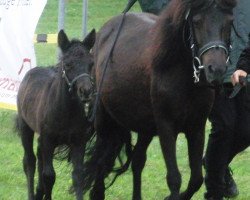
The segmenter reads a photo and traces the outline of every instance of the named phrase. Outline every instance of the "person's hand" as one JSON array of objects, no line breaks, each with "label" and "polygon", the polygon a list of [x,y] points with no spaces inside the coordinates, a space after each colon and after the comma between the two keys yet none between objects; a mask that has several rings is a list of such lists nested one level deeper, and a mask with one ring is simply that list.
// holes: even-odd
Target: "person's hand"
[{"label": "person's hand", "polygon": [[247,75],[247,73],[243,70],[237,70],[232,74],[231,79],[231,81],[234,86],[236,84],[239,83],[239,77],[246,77]]}]

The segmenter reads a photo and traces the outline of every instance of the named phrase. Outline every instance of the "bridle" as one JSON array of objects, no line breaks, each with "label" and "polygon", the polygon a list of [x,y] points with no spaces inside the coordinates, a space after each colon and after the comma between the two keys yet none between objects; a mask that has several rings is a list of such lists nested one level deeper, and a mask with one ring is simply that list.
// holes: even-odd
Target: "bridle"
[{"label": "bridle", "polygon": [[195,38],[195,34],[193,25],[192,20],[191,10],[189,9],[185,17],[185,23],[188,25],[189,29],[189,35],[190,33],[189,39],[190,43],[190,47],[192,54],[192,62],[194,73],[193,71],[194,83],[198,83],[200,80],[200,76],[201,70],[205,68],[202,64],[201,61],[201,57],[208,51],[214,48],[219,49],[223,49],[225,52],[227,56],[227,60],[226,63],[228,63],[229,59],[229,46],[231,49],[231,45],[228,46],[225,42],[221,41],[213,41],[209,42],[198,49],[197,46],[197,44]]},{"label": "bridle", "polygon": [[68,91],[71,92],[73,91],[73,88],[78,79],[82,77],[86,77],[89,78],[89,79],[91,83],[92,89],[94,86],[94,84],[92,76],[87,73],[83,73],[77,76],[70,81],[66,73],[63,63],[62,64],[62,78],[64,79],[68,86]]}]

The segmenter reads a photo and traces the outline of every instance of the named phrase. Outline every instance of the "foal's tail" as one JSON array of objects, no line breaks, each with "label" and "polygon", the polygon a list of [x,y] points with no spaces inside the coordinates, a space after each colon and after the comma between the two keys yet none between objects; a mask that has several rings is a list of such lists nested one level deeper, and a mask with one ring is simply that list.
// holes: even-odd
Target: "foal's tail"
[{"label": "foal's tail", "polygon": [[[84,179],[83,181],[84,185],[83,189],[85,193],[93,187],[95,183],[103,180],[107,177],[112,173],[115,173],[111,181],[106,188],[110,187],[115,181],[118,176],[125,172],[128,168],[130,164],[132,156],[132,152],[131,135],[128,131],[126,134],[118,134],[101,136],[97,134],[95,143],[92,147],[86,154],[87,160],[84,165]],[[122,156],[126,156],[126,162],[123,162]],[[117,160],[120,166],[115,166]]]},{"label": "foal's tail", "polygon": [[14,124],[13,128],[15,132],[17,132],[19,136],[22,136],[24,127],[25,127],[25,124],[18,114],[16,114],[14,120]]}]

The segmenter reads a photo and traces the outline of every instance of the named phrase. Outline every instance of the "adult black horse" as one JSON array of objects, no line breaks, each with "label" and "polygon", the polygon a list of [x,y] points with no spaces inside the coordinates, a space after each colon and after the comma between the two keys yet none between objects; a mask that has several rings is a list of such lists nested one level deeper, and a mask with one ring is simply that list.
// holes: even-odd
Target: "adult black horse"
[{"label": "adult black horse", "polygon": [[[202,158],[204,143],[204,132],[206,120],[213,102],[214,91],[221,83],[226,69],[228,58],[228,49],[230,45],[230,32],[233,19],[233,9],[236,4],[236,0],[172,0],[167,9],[163,11],[159,17],[145,13],[137,14],[127,14],[119,37],[113,52],[110,58],[108,52],[111,48],[121,20],[122,16],[115,17],[109,21],[101,28],[94,47],[95,74],[101,96],[96,118],[97,141],[91,159],[86,163],[85,176],[86,190],[92,186],[91,199],[99,200],[104,199],[104,180],[114,167],[114,163],[124,144],[128,145],[130,138],[130,131],[138,132],[138,140],[132,155],[129,155],[128,163],[132,158],[132,168],[134,177],[133,200],[141,200],[141,172],[144,166],[146,158],[146,150],[154,135],[158,134],[167,169],[167,182],[171,193],[168,200],[191,199],[192,195],[199,189],[203,181],[202,172]],[[179,132],[184,132],[187,139],[191,174],[187,190],[180,194],[181,178],[176,159],[176,140]],[[104,71],[105,75],[102,85],[100,84]],[[119,170],[126,169],[128,162]],[[106,69],[106,59],[110,59],[108,63]]]},{"label": "adult black horse", "polygon": [[[55,181],[55,172],[53,168],[53,157],[55,148],[62,145],[66,145],[69,149],[69,159],[73,165],[73,170],[72,174],[74,190],[75,191],[77,200],[82,200],[83,196],[82,184],[83,162],[86,143],[89,137],[88,129],[93,125],[88,122],[85,111],[84,106],[90,102],[93,95],[94,86],[90,75],[93,64],[93,57],[90,53],[90,50],[94,44],[95,40],[95,31],[90,32],[83,41],[75,40],[69,41],[67,35],[61,30],[58,35],[58,44],[63,53],[59,63],[54,67],[37,67],[28,71],[20,85],[17,98],[17,103],[18,111],[16,123],[17,130],[19,131],[24,151],[23,166],[27,179],[29,200],[41,200],[43,199],[50,200],[53,186]],[[36,194],[34,196],[34,176],[36,165],[36,158],[34,154],[33,147],[34,131],[39,134],[37,151],[38,165],[38,184]]]}]

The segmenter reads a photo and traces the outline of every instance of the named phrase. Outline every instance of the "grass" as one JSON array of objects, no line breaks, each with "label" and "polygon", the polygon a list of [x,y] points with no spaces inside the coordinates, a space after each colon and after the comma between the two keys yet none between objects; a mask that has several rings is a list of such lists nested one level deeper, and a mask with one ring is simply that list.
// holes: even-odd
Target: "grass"
[{"label": "grass", "polygon": [[[0,112],[0,200],[20,200],[27,199],[26,179],[22,169],[22,162],[23,150],[21,144],[20,139],[13,129],[13,119],[16,112],[2,109]],[[165,179],[165,174],[166,170],[159,145],[158,138],[155,138],[148,149],[148,159],[143,173],[142,182],[142,191],[144,200],[157,200],[162,199],[169,194]],[[91,0],[89,3],[89,14],[88,31],[94,27],[98,30],[103,23],[113,16],[118,14],[122,11],[126,4],[127,0],[114,1],[116,0]],[[248,149],[236,157],[231,166],[234,172],[234,177],[239,186],[240,194],[237,200],[246,200],[250,199],[249,186],[248,182],[250,179],[250,168],[248,167],[250,159],[250,151]],[[54,161],[57,177],[53,192],[53,200],[72,200],[75,198],[67,192],[71,184],[71,166],[65,162]],[[75,37],[81,37],[81,11],[82,7],[78,0],[71,0],[67,2],[65,29],[70,38]],[[106,200],[127,200],[131,199],[132,189],[132,176],[129,170],[122,177],[118,178],[115,184],[106,191]],[[57,33],[57,1],[48,0],[45,10],[39,22],[36,33]],[[35,44],[38,65],[46,66],[55,64],[57,59],[57,48],[55,44]],[[186,141],[184,136],[180,135],[178,139],[177,150],[178,148],[178,161],[181,172],[183,176],[183,190],[187,184],[189,172],[188,166]],[[193,200],[203,200],[204,186],[194,195]],[[209,134],[210,124],[208,123],[206,129],[206,136]],[[139,10],[138,4],[134,10]]]}]

